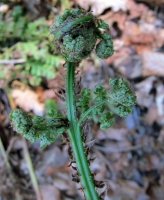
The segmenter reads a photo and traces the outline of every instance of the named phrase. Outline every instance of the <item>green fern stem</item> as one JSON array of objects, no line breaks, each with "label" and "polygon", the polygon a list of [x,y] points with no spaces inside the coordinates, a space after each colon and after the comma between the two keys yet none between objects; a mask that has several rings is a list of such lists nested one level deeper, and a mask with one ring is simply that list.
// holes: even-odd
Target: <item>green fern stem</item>
[{"label": "green fern stem", "polygon": [[99,200],[98,194],[95,188],[94,183],[89,166],[83,144],[81,133],[80,126],[76,118],[75,108],[75,104],[74,85],[74,80],[75,64],[70,62],[67,62],[67,66],[66,85],[66,90],[67,114],[68,119],[70,122],[70,127],[71,127],[68,131],[68,133],[73,151],[78,173],[80,178],[81,184],[83,188],[85,196],[87,200]]}]

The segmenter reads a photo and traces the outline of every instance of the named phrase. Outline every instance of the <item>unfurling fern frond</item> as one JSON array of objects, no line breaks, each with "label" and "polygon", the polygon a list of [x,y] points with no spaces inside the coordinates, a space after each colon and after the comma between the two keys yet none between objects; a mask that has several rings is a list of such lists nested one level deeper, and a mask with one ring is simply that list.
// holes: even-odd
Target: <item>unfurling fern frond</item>
[{"label": "unfurling fern frond", "polygon": [[40,140],[40,145],[42,148],[54,142],[57,136],[63,133],[69,127],[68,120],[65,118],[54,118],[54,115],[48,119],[47,119],[43,117],[37,116],[30,114],[28,114],[23,111],[19,109],[15,109],[17,110],[13,110],[10,114],[10,118],[12,122],[12,125],[15,131],[21,134],[25,137],[32,142],[35,142],[37,138],[38,139]]},{"label": "unfurling fern frond", "polygon": [[[114,121],[114,117],[113,119],[112,116],[113,114],[117,114],[121,117],[125,117],[126,116],[131,112],[132,112],[132,106],[135,105],[136,101],[136,97],[134,93],[131,89],[127,81],[122,78],[119,79],[115,78],[110,78],[109,81],[109,85],[111,86],[111,90],[107,93],[106,90],[103,86],[99,85],[96,85],[94,91],[94,96],[95,96],[93,100],[94,101],[94,105],[89,107],[90,101],[80,101],[80,103],[76,103],[80,106],[79,112],[80,110],[81,114],[80,121],[79,119],[80,123],[86,118],[90,118],[94,115],[99,115],[100,117],[99,121],[100,123],[100,128],[102,129],[106,129],[113,125]],[[107,103],[108,102],[112,107],[112,112],[110,111],[106,111],[105,107],[105,103]],[[85,108],[85,113],[81,112],[83,106],[86,106],[84,107],[89,109],[87,111]],[[86,99],[88,94],[84,93],[83,94],[83,98],[81,99]],[[83,91],[86,91],[86,88],[84,88]]]},{"label": "unfurling fern frond", "polygon": [[[86,142],[87,133],[88,128],[84,125],[88,123],[84,120],[98,114],[101,129],[108,129],[114,122],[113,114],[117,114],[124,118],[131,110],[136,101],[136,97],[130,88],[128,83],[123,79],[109,79],[110,91],[106,91],[105,87],[100,85],[96,85],[92,95],[90,89],[84,88],[81,92],[76,93],[75,86],[76,80],[75,71],[78,63],[88,56],[92,51],[94,49],[99,58],[107,58],[114,53],[113,43],[111,37],[108,32],[108,25],[102,20],[97,18],[90,12],[85,11],[84,9],[76,8],[77,9],[66,10],[56,18],[51,26],[50,31],[54,37],[55,43],[55,52],[61,55],[65,58],[66,62],[65,66],[66,70],[65,98],[67,119],[66,117],[56,115],[56,112],[51,112],[48,118],[41,117],[27,114],[20,110],[19,109],[11,112],[10,117],[16,131],[22,134],[27,138],[34,142],[38,138],[41,142],[42,147],[54,141],[57,135],[61,134],[65,129],[68,133],[63,133],[64,141],[70,145],[68,152],[71,159],[71,163],[72,167],[76,172],[75,176],[73,176],[73,180],[81,184],[81,188],[85,195],[84,199],[91,200],[103,200],[106,191],[102,191],[99,195],[99,187],[101,190],[104,186],[103,180],[95,180],[94,173],[92,173],[89,167],[90,163],[93,159],[89,157],[89,151],[92,145]],[[111,104],[110,106],[105,105],[105,103]],[[41,55],[45,54],[42,50]],[[36,58],[40,59],[40,55]],[[93,101],[91,98],[93,95]],[[94,141],[91,142],[93,145]]]}]

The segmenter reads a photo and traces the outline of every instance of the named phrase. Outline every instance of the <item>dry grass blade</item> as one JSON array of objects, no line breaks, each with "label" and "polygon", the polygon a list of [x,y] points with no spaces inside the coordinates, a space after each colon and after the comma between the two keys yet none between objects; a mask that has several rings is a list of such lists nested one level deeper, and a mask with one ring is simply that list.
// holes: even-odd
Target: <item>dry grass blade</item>
[{"label": "dry grass blade", "polygon": [[41,194],[38,183],[34,170],[33,166],[29,153],[26,142],[26,140],[23,136],[23,147],[25,159],[27,163],[29,171],[29,172],[31,179],[33,185],[37,200],[43,200],[42,194]]}]

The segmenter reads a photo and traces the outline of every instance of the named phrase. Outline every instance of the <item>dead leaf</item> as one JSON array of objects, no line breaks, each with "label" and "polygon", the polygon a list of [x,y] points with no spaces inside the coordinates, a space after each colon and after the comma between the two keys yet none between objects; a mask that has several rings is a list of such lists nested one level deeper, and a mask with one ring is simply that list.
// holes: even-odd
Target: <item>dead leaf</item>
[{"label": "dead leaf", "polygon": [[[144,190],[140,187],[139,187],[137,183],[133,181],[121,180],[120,179],[117,183],[113,183],[109,182],[109,186],[113,188],[110,189],[109,187],[108,194],[109,199],[116,200],[138,200],[139,194],[144,194]],[[146,195],[144,195],[148,197],[143,200],[149,200],[148,196]]]},{"label": "dead leaf", "polygon": [[[164,3],[164,0],[142,0],[142,2],[149,3],[147,4],[154,5],[159,5]],[[139,0],[135,0],[139,2],[141,1]]]},{"label": "dead leaf", "polygon": [[[164,127],[160,132],[160,134],[158,138],[159,143],[163,145],[164,143]],[[164,182],[163,181],[163,183],[164,183]]]},{"label": "dead leaf", "polygon": [[61,172],[63,173],[58,173],[55,177],[53,182],[54,186],[57,186],[55,187],[62,191],[67,191],[67,194],[72,195],[74,195],[76,191],[75,183],[69,179],[71,179],[71,178],[69,174],[67,173],[65,173]]},{"label": "dead leaf", "polygon": [[[114,61],[114,65],[115,69],[119,71],[120,73],[126,77],[131,78],[133,78],[140,77],[141,73],[141,59],[139,55],[133,54],[132,55],[132,51],[131,53],[124,55],[122,55],[122,56],[115,59]],[[129,51],[130,53],[130,50]]]},{"label": "dead leaf", "polygon": [[104,180],[106,171],[107,170],[106,167],[105,163],[101,161],[103,160],[96,154],[97,155],[93,155],[90,157],[96,157],[96,160],[95,158],[94,162],[91,163],[90,167],[92,172],[94,173],[95,172],[99,172],[97,173],[96,174],[95,179],[98,180]]},{"label": "dead leaf", "polygon": [[131,0],[127,0],[127,7],[129,11],[129,14],[128,19],[132,19],[143,16],[146,12],[147,15],[148,10],[148,6],[147,8],[144,4],[140,3],[136,3],[135,1]]},{"label": "dead leaf", "polygon": [[[164,28],[162,28],[158,30],[157,34],[158,36],[156,40],[156,44],[159,49],[163,44],[164,42]],[[158,23],[158,22],[157,21],[157,23]],[[159,23],[160,23],[160,22],[159,21]],[[163,26],[163,23],[162,24]]]},{"label": "dead leaf", "polygon": [[49,165],[46,169],[46,174],[51,175],[49,174],[53,174],[53,175],[59,172],[63,172],[71,170],[70,169],[70,167],[68,167],[69,163],[66,163],[61,166],[55,168],[50,166]]},{"label": "dead leaf", "polygon": [[146,50],[151,50],[154,44],[156,43],[157,33],[155,26],[151,24],[146,23],[141,21],[143,23],[138,24],[131,21],[126,21],[124,25],[124,30],[122,38],[123,38],[125,45],[134,45],[136,49],[137,52],[139,53]]},{"label": "dead leaf", "polygon": [[126,137],[127,131],[127,129],[122,128],[118,129],[114,128],[110,128],[106,130],[99,130],[97,136],[97,137],[99,140],[103,140],[109,138],[107,139],[118,141],[116,142],[124,141]]},{"label": "dead leaf", "polygon": [[54,148],[49,149],[46,151],[45,152],[42,161],[43,159],[44,167],[43,165],[42,170],[45,170],[47,166],[54,167],[52,168],[57,168],[62,166],[67,163],[68,163],[68,155],[65,155],[63,151],[61,150],[56,146],[52,147]]},{"label": "dead leaf", "polygon": [[156,121],[158,117],[158,113],[157,106],[154,105],[154,104],[150,106],[147,113],[144,115],[144,122],[145,120],[148,124],[152,125],[150,124],[154,124],[152,123]]},{"label": "dead leaf", "polygon": [[124,27],[125,29],[124,25],[128,17],[126,13],[124,11],[120,10],[116,12],[115,12],[111,10],[112,11],[109,11],[105,14],[104,14],[99,17],[105,21],[105,22],[109,24],[110,30],[111,35],[113,36],[116,35],[112,32],[117,30],[113,30],[112,28],[114,28],[110,25],[117,24],[119,29],[122,31],[124,31]]},{"label": "dead leaf", "polygon": [[146,51],[142,53],[142,58],[143,62],[142,67],[142,75],[145,76],[150,76],[154,75],[159,76],[163,76],[164,74],[164,55],[163,53],[159,53],[155,52]]},{"label": "dead leaf", "polygon": [[55,91],[52,89],[48,89],[44,91],[41,97],[42,102],[43,101],[48,98],[52,99],[56,97]]},{"label": "dead leaf", "polygon": [[108,8],[112,8],[112,10],[116,12],[116,11],[121,10],[126,10],[127,8],[126,0],[114,0],[116,1],[111,0],[105,1],[107,0],[76,0],[76,2],[78,5],[86,10],[88,10],[91,6],[91,10],[92,10],[94,15],[100,15],[104,10]]},{"label": "dead leaf", "polygon": [[43,197],[43,200],[55,200],[53,199],[57,200],[61,200],[60,193],[58,189],[53,185],[49,185],[45,184],[47,185],[41,185],[40,187],[41,193]]},{"label": "dead leaf", "polygon": [[156,77],[154,76],[150,76],[152,77],[147,78],[143,81],[135,85],[135,86],[137,90],[135,91],[137,98],[137,104],[141,106],[148,107],[150,107],[152,105],[154,97],[152,96],[154,95],[150,95],[150,92],[153,86],[153,82],[156,81]]},{"label": "dead leaf", "polygon": [[151,24],[153,24],[154,23],[156,19],[155,12],[151,11],[153,10],[148,10],[147,8],[147,11],[143,13],[142,17],[142,21],[143,20],[148,23]]},{"label": "dead leaf", "polygon": [[7,4],[4,4],[0,5],[0,12],[2,13],[6,13],[8,11],[9,7]]},{"label": "dead leaf", "polygon": [[32,111],[33,113],[37,115],[42,116],[44,112],[44,104],[39,102],[38,97],[38,96],[31,88],[24,84],[18,81],[14,81],[12,84],[11,95],[14,100],[15,100],[15,104],[25,111],[28,112]]},{"label": "dead leaf", "polygon": [[164,194],[164,192],[163,188],[157,185],[154,186],[153,184],[150,184],[149,188],[147,190],[148,195],[150,196],[150,200],[163,200]]}]

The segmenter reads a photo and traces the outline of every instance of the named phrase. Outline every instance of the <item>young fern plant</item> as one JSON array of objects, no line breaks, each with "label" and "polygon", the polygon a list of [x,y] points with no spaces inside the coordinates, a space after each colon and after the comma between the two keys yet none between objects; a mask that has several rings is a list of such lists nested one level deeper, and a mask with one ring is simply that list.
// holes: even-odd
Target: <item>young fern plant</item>
[{"label": "young fern plant", "polygon": [[[127,81],[122,78],[118,79],[114,78],[109,79],[110,90],[108,91],[101,85],[96,85],[94,91],[94,100],[91,99],[91,90],[85,88],[81,90],[80,95],[76,95],[75,88],[77,83],[75,79],[75,70],[79,63],[89,55],[94,48],[98,57],[104,59],[110,57],[114,52],[111,37],[107,32],[108,26],[103,20],[97,19],[89,12],[79,8],[77,9],[67,10],[62,14],[56,17],[50,29],[51,34],[53,34],[55,39],[55,49],[56,53],[60,54],[66,59],[66,80],[65,87],[66,111],[66,116],[61,115],[52,110],[48,113],[50,117],[46,118],[27,114],[21,110],[13,110],[10,115],[14,129],[33,142],[38,138],[40,141],[41,148],[53,142],[58,135],[62,134],[66,141],[70,145],[69,152],[72,166],[76,173],[72,175],[72,180],[80,183],[86,200],[103,200],[106,192],[99,193],[98,188],[102,188],[105,184],[101,181],[94,180],[94,173],[91,172],[89,165],[92,160],[88,155],[90,147],[86,142],[87,131],[86,124],[87,119],[91,118],[95,115],[99,115],[100,129],[106,129],[113,125],[114,121],[113,114],[117,114],[122,117],[124,117],[132,111],[132,107],[136,102],[136,97],[134,93],[131,89]],[[106,103],[110,104],[110,110],[106,110]]]}]

